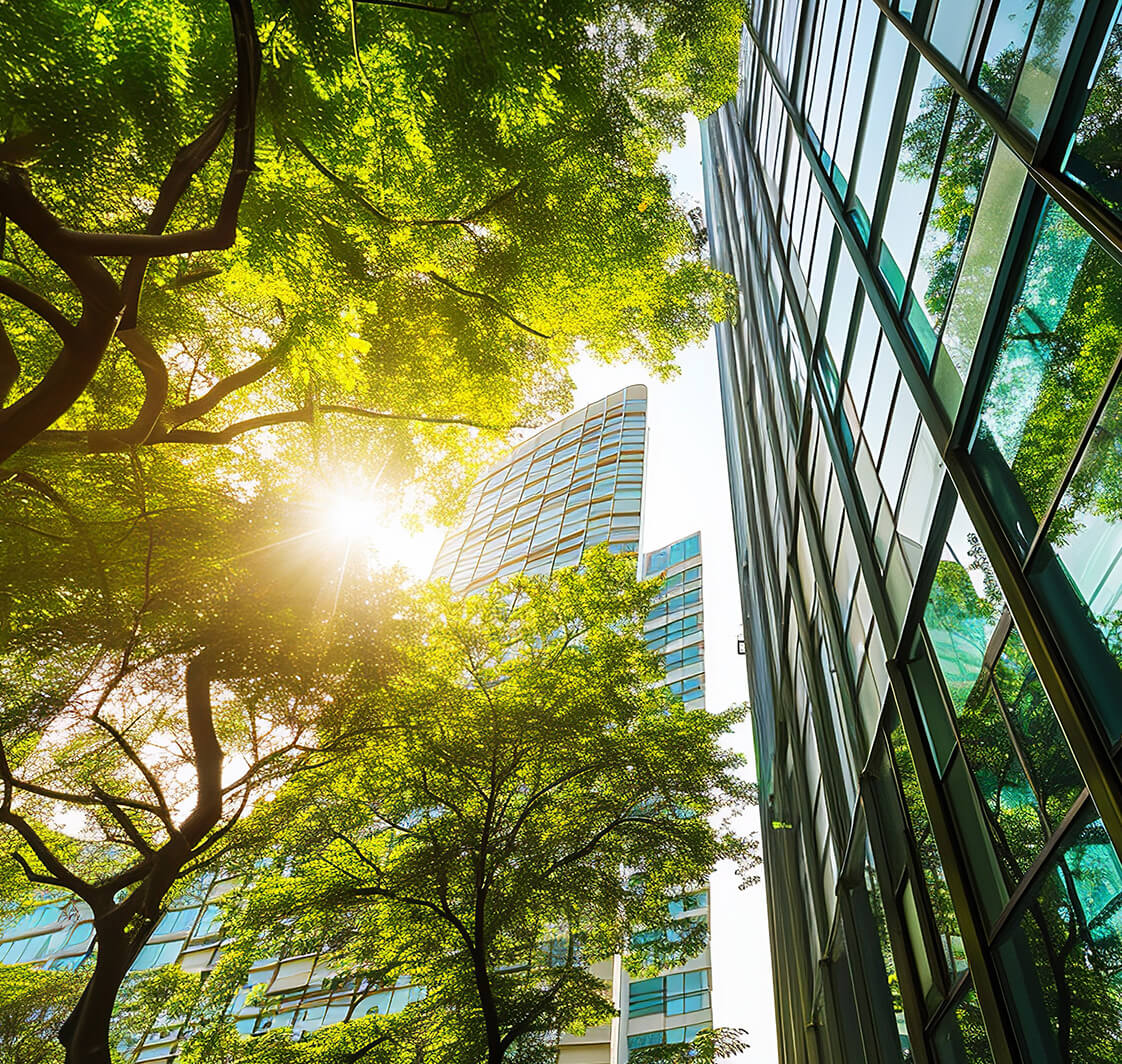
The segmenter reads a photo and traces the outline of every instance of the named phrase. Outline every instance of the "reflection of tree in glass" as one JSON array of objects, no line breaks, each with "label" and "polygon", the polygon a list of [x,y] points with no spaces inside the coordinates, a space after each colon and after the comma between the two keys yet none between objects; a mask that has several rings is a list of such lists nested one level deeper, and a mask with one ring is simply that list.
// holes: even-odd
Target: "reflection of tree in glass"
[{"label": "reflection of tree in glass", "polygon": [[977,686],[957,718],[963,746],[982,800],[994,845],[1011,884],[1018,883],[1031,866],[1045,841],[1045,829],[1035,797],[1012,743],[996,699],[989,684]]},{"label": "reflection of tree in glass", "polygon": [[[987,396],[983,417],[1009,463],[1029,506],[1039,519],[1046,513],[1065,466],[1077,444],[1122,344],[1122,272],[1104,251],[1061,209],[1053,205],[1046,214],[1017,307],[1011,317]],[[1108,410],[1092,439],[1090,448],[1051,526],[1051,541],[1058,546],[1082,525],[1076,513],[1091,504],[1108,517],[1122,513],[1122,493],[1119,489],[1118,409]],[[1035,391],[1025,384],[1039,378]],[[1025,412],[1026,400],[1034,404]]]},{"label": "reflection of tree in glass", "polygon": [[[1011,939],[1002,948],[1014,999],[1022,1009],[1032,1009],[1051,1018],[1047,1029],[1054,1033],[1053,1047],[1035,1046],[1033,1051],[1044,1051],[1040,1059],[1087,1064],[1114,1064],[1122,1054],[1122,983],[1118,982],[1122,966],[1122,869],[1101,820],[1085,826],[1062,858],[1043,877],[1038,895],[1028,907]],[[1029,979],[1029,962],[1035,967],[1036,981]]]},{"label": "reflection of tree in glass", "polygon": [[1086,185],[1116,213],[1122,213],[1122,138],[1119,131],[1122,126],[1122,19],[1114,27],[1077,133],[1068,167],[1069,172]]},{"label": "reflection of tree in glass", "polygon": [[961,939],[957,918],[946,882],[940,855],[932,832],[914,763],[902,725],[898,724],[890,735],[892,751],[905,804],[915,840],[932,910],[947,964],[953,973],[966,966],[962,956]]},{"label": "reflection of tree in glass", "polygon": [[978,594],[966,568],[954,559],[943,559],[938,565],[924,615],[926,625],[931,636],[944,680],[956,708],[961,710],[975,684],[984,658],[985,651],[997,612],[992,602]]},{"label": "reflection of tree in glass", "polygon": [[[992,134],[983,121],[959,100],[953,118],[921,254],[930,278],[924,297],[926,307],[937,323],[945,311],[985,170]],[[927,179],[935,170],[948,108],[955,96],[947,82],[938,77],[922,94],[920,112],[905,129],[901,153],[900,172],[912,180]]]},{"label": "reflection of tree in glass", "polygon": [[1058,826],[1084,785],[1050,703],[1018,633],[1013,629],[994,668],[994,683],[1005,705],[1039,800],[1053,829]]}]

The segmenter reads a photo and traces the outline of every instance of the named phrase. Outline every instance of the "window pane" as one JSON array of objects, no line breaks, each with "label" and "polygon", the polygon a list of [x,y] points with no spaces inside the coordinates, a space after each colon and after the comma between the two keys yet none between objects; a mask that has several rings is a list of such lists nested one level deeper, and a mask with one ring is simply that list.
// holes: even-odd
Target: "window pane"
[{"label": "window pane", "polygon": [[1037,5],[1037,0],[1001,0],[991,25],[983,62],[977,83],[1001,105],[1006,102],[1016,78]]},{"label": "window pane", "polygon": [[1122,868],[1102,822],[1092,808],[1091,817],[1076,829],[1069,845],[1042,875],[1030,901],[997,949],[1007,998],[1017,1017],[1014,1024],[1026,1058],[1046,1064],[1074,1061],[1108,1063],[1122,1058]]},{"label": "window pane", "polygon": [[1119,118],[1122,113],[1122,15],[1112,31],[1067,163],[1067,173],[1085,186],[1116,214],[1122,215],[1122,159],[1118,150],[1119,136]]},{"label": "window pane", "polygon": [[1023,754],[1028,764],[1033,784],[1051,827],[1057,827],[1085,786],[1046,694],[1015,628],[1009,636],[994,669],[994,683],[1004,702]]},{"label": "window pane", "polygon": [[991,1064],[992,1058],[981,1012],[974,989],[970,987],[960,998],[953,1009],[939,1024],[933,1040],[933,1047],[938,1064]]},{"label": "window pane", "polygon": [[[1008,466],[1031,512],[1006,515],[1025,542],[1046,511],[1118,353],[1122,329],[1122,272],[1101,247],[1057,205],[1051,204],[1046,211],[1017,304],[1006,331],[985,400],[977,447],[983,458],[995,447]],[[1079,499],[1073,497],[1061,511],[1052,527],[1059,532],[1070,531]],[[991,489],[1000,497],[1001,489],[991,477]]]},{"label": "window pane", "polygon": [[1039,134],[1053,97],[1059,75],[1068,53],[1079,14],[1084,6],[1083,0],[1043,0],[1040,11],[1010,110],[1010,115],[1034,134]]}]

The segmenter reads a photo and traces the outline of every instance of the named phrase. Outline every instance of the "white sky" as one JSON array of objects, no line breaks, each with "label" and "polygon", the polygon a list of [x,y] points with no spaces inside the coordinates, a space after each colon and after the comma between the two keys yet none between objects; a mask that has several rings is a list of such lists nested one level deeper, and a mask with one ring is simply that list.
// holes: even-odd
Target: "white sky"
[{"label": "white sky", "polygon": [[[644,383],[649,389],[648,430],[643,506],[642,550],[650,551],[700,529],[702,536],[706,703],[714,709],[747,699],[746,660],[736,652],[742,625],[732,529],[715,345],[712,336],[703,344],[685,349],[679,356],[680,373],[668,382],[657,381],[636,365],[603,365],[585,359],[574,368],[575,410],[629,384]],[[717,1025],[744,1028],[751,1048],[735,1059],[745,1064],[772,1064],[777,1060],[772,985],[763,884],[739,891],[732,869],[720,869],[714,880],[711,903],[714,1020]],[[686,144],[662,160],[673,173],[677,195],[690,207],[703,203],[698,123],[691,120]],[[443,537],[443,530],[431,529],[386,546],[419,577],[426,576]],[[751,728],[746,720],[731,738],[748,759],[750,779],[754,777]],[[753,812],[744,829],[758,830],[758,820]]]}]

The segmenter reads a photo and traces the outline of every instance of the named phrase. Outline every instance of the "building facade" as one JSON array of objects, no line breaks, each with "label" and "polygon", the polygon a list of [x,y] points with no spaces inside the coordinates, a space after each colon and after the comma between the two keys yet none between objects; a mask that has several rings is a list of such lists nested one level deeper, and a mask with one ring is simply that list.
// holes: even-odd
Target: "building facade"
[{"label": "building facade", "polygon": [[721,383],[755,730],[781,1061],[1076,1062],[1122,1061],[1122,780],[1118,759],[1122,728],[1122,444],[1122,17],[1114,0],[756,0],[742,39],[739,95],[702,126],[711,254],[740,284],[739,316],[717,328]]},{"label": "building facade", "polygon": [[[639,552],[647,390],[639,384],[599,400],[529,438],[482,476],[470,491],[462,522],[451,530],[438,555],[433,574],[466,595],[517,573],[546,573],[578,563],[585,548],[606,543],[612,551]],[[595,968],[610,986],[620,1016],[579,1036],[561,1036],[558,1064],[624,1064],[634,1048],[688,1042],[702,1029],[711,1026],[709,949],[654,978],[631,982],[618,957]],[[403,978],[394,986],[335,984],[327,956],[287,954],[282,943],[277,956],[256,962],[231,1008],[240,1033],[250,1036],[287,1028],[295,1040],[324,1026],[369,1014],[395,1012],[424,992]],[[644,627],[648,643],[665,657],[668,685],[689,706],[703,705],[704,679],[700,535],[696,533],[641,557],[641,576],[664,576],[664,585]],[[177,962],[188,971],[207,971],[217,963],[222,943],[220,897],[235,884],[220,877],[204,877],[166,914],[139,955],[134,971]],[[46,900],[0,932],[0,964],[28,963],[50,968],[76,968],[91,958],[94,942],[89,915],[80,904]],[[181,1022],[171,1016],[129,1048],[133,1060],[152,1064],[172,1064],[185,1031]],[[708,922],[708,889],[686,885],[674,906],[674,915],[689,923]]]}]

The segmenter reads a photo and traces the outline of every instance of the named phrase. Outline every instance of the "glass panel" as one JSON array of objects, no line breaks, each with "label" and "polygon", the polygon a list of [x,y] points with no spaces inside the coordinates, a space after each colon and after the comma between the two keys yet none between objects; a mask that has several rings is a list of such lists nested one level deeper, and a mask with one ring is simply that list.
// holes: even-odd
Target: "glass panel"
[{"label": "glass panel", "polygon": [[1038,18],[1010,110],[1010,115],[1035,135],[1039,134],[1053,97],[1060,72],[1066,59],[1080,11],[1084,8],[1084,0],[1043,0]]},{"label": "glass panel", "polygon": [[977,687],[958,719],[963,748],[985,807],[995,848],[1001,859],[1011,884],[1019,882],[1027,872],[1043,846],[1047,834],[1041,810],[1011,740],[995,694],[990,686]]},{"label": "glass panel", "polygon": [[1037,6],[1037,0],[1001,0],[992,22],[981,69],[978,76],[978,84],[1000,104],[1005,104],[1016,78]]},{"label": "glass panel", "polygon": [[1026,1059],[1045,1064],[1068,1062],[1111,1062],[1122,1059],[1122,867],[1102,823],[1093,807],[1085,820],[1073,831],[1069,845],[1042,874],[1030,900],[997,948],[1006,995],[1016,1018],[1013,1025]]},{"label": "glass panel", "polygon": [[995,833],[992,818],[990,824],[991,831],[987,832],[987,820],[978,802],[978,798],[971,781],[970,773],[962,757],[953,760],[944,782],[963,852],[968,855],[967,870],[985,915],[992,926],[1008,901],[1009,894],[999,861],[990,842],[990,835]]},{"label": "glass panel", "polygon": [[1010,720],[1028,766],[1038,798],[1053,830],[1060,823],[1083,788],[1084,784],[1044,689],[1028,656],[1018,632],[1013,629],[994,668],[994,683],[1007,708]]},{"label": "glass panel", "polygon": [[1122,114],[1122,14],[1112,30],[1080,124],[1066,168],[1069,175],[1086,187],[1116,214],[1122,215],[1122,159],[1119,152],[1119,121]]},{"label": "glass panel", "polygon": [[993,1058],[990,1050],[983,1020],[975,991],[972,986],[959,999],[955,1006],[938,1025],[933,1040],[933,1048],[938,1064],[991,1064]]},{"label": "glass panel", "polygon": [[[1016,308],[1009,322],[985,400],[979,432],[983,457],[990,443],[1008,464],[1032,515],[1009,515],[1023,538],[1031,537],[1033,516],[1038,522],[1045,513],[1118,353],[1122,324],[1122,271],[1076,222],[1054,203],[1045,212]],[[1074,512],[1081,497],[1071,497],[1053,523],[1053,534],[1063,534],[1075,528]]]},{"label": "glass panel", "polygon": [[[923,301],[909,318],[913,333],[928,363],[934,353],[934,341],[945,315],[954,281],[966,242],[992,142],[988,127],[964,101],[959,100],[956,105],[931,207],[916,263],[911,288]],[[918,139],[923,130],[906,129],[905,140],[915,139],[916,159],[932,172],[937,158],[929,147],[921,149]],[[933,95],[939,91],[950,98],[950,88],[941,82],[929,90]]]},{"label": "glass panel", "polygon": [[[902,1060],[911,1060],[909,1039],[896,965],[886,921],[882,898],[877,883],[870,853],[866,845],[866,861],[864,871],[867,896],[884,965],[885,981],[890,998],[901,1049]],[[875,981],[883,987],[878,973]]]},{"label": "glass panel", "polygon": [[914,763],[901,723],[897,723],[890,736],[892,750],[904,799],[917,845],[918,853],[945,959],[953,974],[967,969],[966,960],[954,909],[946,883],[942,863],[932,832]]},{"label": "glass panel", "polygon": [[940,0],[929,33],[930,43],[936,48],[955,66],[961,69],[966,53],[971,33],[981,0]]},{"label": "glass panel", "polygon": [[980,542],[960,501],[952,519],[942,557],[938,565],[924,614],[925,624],[955,711],[961,713],[982,670],[986,648],[1004,604],[1001,592]]},{"label": "glass panel", "polygon": [[[965,382],[1013,219],[1026,178],[1026,170],[1011,150],[999,141],[995,147],[986,177],[943,336],[943,342],[960,377]],[[959,120],[964,114],[974,116],[974,112],[960,102],[939,181],[945,181],[953,147],[957,153]],[[989,135],[983,126],[978,132]]]},{"label": "glass panel", "polygon": [[907,46],[905,38],[889,26],[883,26],[882,43],[873,88],[866,108],[864,140],[858,165],[855,191],[857,203],[862,206],[866,219],[872,216],[893,115],[898,95],[900,77]]},{"label": "glass panel", "polygon": [[935,161],[941,142],[952,95],[948,85],[925,61],[920,61],[909,105],[904,137],[883,225],[880,265],[881,272],[893,293],[898,307],[903,302],[905,280],[910,271],[914,251],[922,224]]}]

